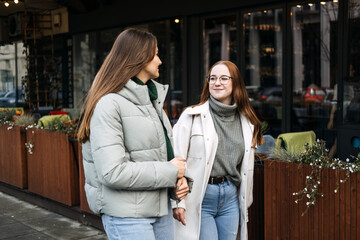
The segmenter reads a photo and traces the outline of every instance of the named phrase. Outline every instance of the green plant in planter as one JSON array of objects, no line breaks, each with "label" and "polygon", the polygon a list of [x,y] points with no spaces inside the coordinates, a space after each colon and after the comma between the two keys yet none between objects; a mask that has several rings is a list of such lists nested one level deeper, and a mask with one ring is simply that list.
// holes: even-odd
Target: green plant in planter
[{"label": "green plant in planter", "polygon": [[15,114],[16,116],[16,111],[12,110],[9,111],[7,110],[3,111],[0,111],[0,125],[4,125],[6,124],[13,125],[14,122],[13,117]]},{"label": "green plant in planter", "polygon": [[72,137],[75,135],[75,131],[77,126],[77,122],[78,121],[69,119],[63,118],[54,118],[53,120],[49,122],[47,126],[44,128],[45,130],[59,132],[64,133],[71,137]]},{"label": "green plant in planter", "polygon": [[25,113],[19,116],[14,117],[16,126],[20,126],[24,127],[33,126],[35,123],[35,117],[31,114]]},{"label": "green plant in planter", "polygon": [[302,200],[306,199],[306,208],[302,215],[306,214],[311,206],[316,204],[317,198],[318,196],[323,197],[323,193],[319,193],[319,187],[321,183],[321,177],[322,169],[327,168],[334,170],[346,170],[346,175],[345,179],[341,179],[336,182],[337,186],[334,192],[337,193],[341,183],[345,183],[349,178],[351,173],[360,172],[360,162],[359,158],[355,158],[354,162],[350,162],[350,160],[342,161],[338,158],[332,159],[329,157],[329,153],[328,149],[326,149],[324,140],[318,140],[312,145],[305,144],[305,150],[299,154],[292,154],[283,149],[275,151],[273,157],[275,159],[282,160],[288,156],[288,162],[298,163],[300,169],[303,164],[313,166],[313,169],[309,176],[306,176],[305,185],[303,189],[298,192],[292,194],[299,197],[294,201],[297,203]]}]

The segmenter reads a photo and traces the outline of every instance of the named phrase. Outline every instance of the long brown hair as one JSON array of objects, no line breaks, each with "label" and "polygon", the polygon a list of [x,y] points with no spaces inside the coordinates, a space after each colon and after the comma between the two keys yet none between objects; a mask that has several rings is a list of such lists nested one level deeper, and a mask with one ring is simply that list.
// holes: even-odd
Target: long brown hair
[{"label": "long brown hair", "polygon": [[[207,75],[207,79],[209,77],[213,68],[218,65],[225,65],[229,70],[231,76],[232,82],[232,95],[233,99],[237,106],[238,111],[246,116],[254,126],[254,129],[252,142],[253,146],[263,144],[263,139],[261,131],[261,125],[259,120],[256,115],[254,110],[251,105],[249,100],[245,85],[238,68],[235,64],[229,61],[218,61],[211,67]],[[200,104],[204,103],[210,98],[209,85],[207,80],[205,80],[203,89],[202,93],[200,97]]]},{"label": "long brown hair", "polygon": [[78,142],[83,143],[89,139],[90,133],[90,121],[96,105],[100,99],[107,94],[119,92],[124,87],[131,77],[135,76],[154,58],[157,45],[157,40],[155,36],[148,32],[136,29],[130,28],[119,34],[113,45],[111,50],[104,61],[100,69],[96,75],[91,87],[85,99],[80,118],[80,122],[77,133]]}]

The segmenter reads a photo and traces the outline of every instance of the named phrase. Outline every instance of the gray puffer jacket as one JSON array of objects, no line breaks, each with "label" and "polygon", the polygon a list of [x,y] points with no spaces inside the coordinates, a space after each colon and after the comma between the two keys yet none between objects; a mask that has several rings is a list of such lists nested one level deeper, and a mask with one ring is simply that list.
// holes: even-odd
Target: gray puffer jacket
[{"label": "gray puffer jacket", "polygon": [[155,217],[168,215],[168,187],[175,187],[178,169],[172,163],[167,161],[167,154],[166,143],[161,118],[168,133],[169,138],[172,142],[172,133],[171,126],[163,107],[168,87],[154,81],[158,92],[158,99],[151,102],[149,96],[147,86],[138,85],[131,79],[119,93],[112,93],[102,97],[97,104],[91,119],[90,130],[90,140],[82,145],[83,161],[86,181],[85,186],[86,194],[90,208],[93,212],[118,217]]}]

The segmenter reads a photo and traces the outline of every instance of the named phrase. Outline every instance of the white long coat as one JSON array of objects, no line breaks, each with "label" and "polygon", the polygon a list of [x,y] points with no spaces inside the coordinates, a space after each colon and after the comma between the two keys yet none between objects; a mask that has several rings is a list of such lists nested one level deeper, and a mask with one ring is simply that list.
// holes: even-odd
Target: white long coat
[{"label": "white long coat", "polygon": [[[202,201],[205,193],[212,168],[218,143],[218,138],[209,108],[209,103],[207,102],[202,105],[186,109],[183,113],[174,127],[173,133],[174,137],[174,148],[175,156],[184,158],[187,162],[187,170],[186,175],[194,180],[192,191],[186,198],[177,204],[173,202],[173,208],[180,207],[186,209],[185,214],[186,227],[179,222],[175,220],[175,239],[198,240],[200,235],[201,209]],[[247,220],[248,222],[247,210],[253,200],[252,194],[253,184],[254,160],[255,149],[251,146],[252,144],[253,126],[245,116],[241,115],[242,130],[245,144],[245,151],[241,166],[241,175],[242,179],[240,187],[239,197],[240,219],[240,229],[241,239],[244,240],[248,239],[247,232]]]}]

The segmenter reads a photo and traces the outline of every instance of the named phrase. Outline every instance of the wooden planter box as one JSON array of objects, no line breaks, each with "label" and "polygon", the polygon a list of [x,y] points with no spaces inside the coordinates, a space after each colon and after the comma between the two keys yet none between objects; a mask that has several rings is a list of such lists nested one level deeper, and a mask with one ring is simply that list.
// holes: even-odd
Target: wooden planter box
[{"label": "wooden planter box", "polygon": [[28,189],[29,191],[70,206],[79,204],[79,178],[78,167],[75,158],[75,152],[71,142],[66,134],[36,129],[28,129],[27,134],[27,142],[31,141],[34,146],[33,154],[27,152],[28,162]]},{"label": "wooden planter box", "polygon": [[[253,202],[249,209],[248,208],[248,213],[249,221],[247,225],[248,231],[248,240],[264,240],[264,169],[263,165],[255,165],[254,171],[253,188]],[[238,235],[238,239],[240,239],[239,237]]]},{"label": "wooden planter box", "polygon": [[85,178],[83,166],[82,147],[82,146],[80,143],[76,142],[76,146],[78,159],[79,165],[79,173],[80,191],[80,208],[82,211],[94,214],[90,209],[88,204],[84,187],[85,185]]},{"label": "wooden planter box", "polygon": [[15,126],[8,130],[9,125],[0,126],[0,181],[20,188],[27,188],[28,181],[27,180],[27,165],[25,143],[26,135],[25,131],[21,131],[25,128]]},{"label": "wooden planter box", "polygon": [[360,192],[357,188],[360,184],[360,174],[351,174],[347,182],[340,184],[340,188],[338,192],[334,193],[338,181],[345,178],[346,171],[326,169],[322,169],[321,181],[319,192],[324,194],[324,197],[318,196],[316,204],[310,208],[308,212],[303,216],[301,216],[306,208],[306,200],[305,198],[296,205],[295,200],[299,197],[292,194],[301,190],[305,187],[305,180],[312,170],[312,166],[303,165],[300,169],[298,164],[288,163],[271,160],[265,160],[264,169],[264,223],[265,239],[360,239]]}]

